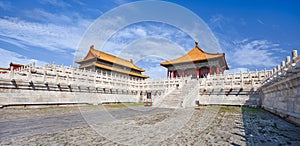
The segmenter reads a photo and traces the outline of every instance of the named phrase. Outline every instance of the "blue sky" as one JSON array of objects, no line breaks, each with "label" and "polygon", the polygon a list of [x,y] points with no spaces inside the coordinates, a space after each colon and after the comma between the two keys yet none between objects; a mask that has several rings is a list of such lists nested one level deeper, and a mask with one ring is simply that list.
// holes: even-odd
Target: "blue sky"
[{"label": "blue sky", "polygon": [[[172,0],[171,2],[190,10],[203,20],[211,30],[218,41],[223,52],[225,52],[227,61],[232,71],[245,70],[261,70],[265,68],[271,69],[282,61],[294,49],[300,49],[300,2],[293,0],[286,1],[282,0],[266,0],[262,1],[258,0],[214,0],[208,1],[196,0],[180,1]],[[16,0],[14,1],[0,0],[0,67],[8,67],[8,63],[12,61],[18,63],[27,64],[33,61],[40,65],[53,62],[57,64],[74,65],[74,55],[86,30],[95,22],[97,18],[108,12],[132,1],[126,0],[96,1],[70,0],[66,1],[52,0],[42,0],[30,1]],[[159,66],[159,62],[177,57],[192,49],[194,42],[193,38],[176,27],[159,22],[152,22],[146,21],[129,25],[120,30],[111,37],[103,48],[95,48],[127,59],[134,58],[144,53],[151,53],[154,55],[134,60],[137,65],[147,70],[146,74],[154,78],[166,77],[165,69]],[[144,47],[151,46],[151,48],[173,48],[181,51],[170,51],[167,56],[161,57],[152,50]],[[205,51],[210,52],[208,48],[203,48]],[[86,46],[87,51],[90,46]]]}]

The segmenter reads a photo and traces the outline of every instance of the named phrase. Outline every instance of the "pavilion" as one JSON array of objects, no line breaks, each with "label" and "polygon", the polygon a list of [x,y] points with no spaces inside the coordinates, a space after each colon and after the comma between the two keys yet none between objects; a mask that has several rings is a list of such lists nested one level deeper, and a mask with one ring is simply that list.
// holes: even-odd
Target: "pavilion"
[{"label": "pavilion", "polygon": [[208,75],[209,74],[211,75],[216,74],[220,74],[224,72],[224,70],[228,70],[229,68],[226,61],[225,57],[225,53],[208,53],[204,51],[198,47],[198,42],[195,42],[195,47],[187,53],[181,57],[163,62],[160,63],[160,65],[165,67],[169,70],[167,72],[167,77],[170,78],[183,77],[187,76],[191,76],[194,78],[202,78]]},{"label": "pavilion", "polygon": [[90,46],[89,52],[87,54],[83,59],[75,61],[76,63],[80,64],[79,68],[84,69],[100,72],[107,74],[111,74],[112,73],[122,75],[128,75],[133,78],[138,79],[145,79],[150,77],[142,74],[145,70],[136,66],[133,62],[132,60],[128,60],[114,56],[110,54],[94,49],[94,45]]}]

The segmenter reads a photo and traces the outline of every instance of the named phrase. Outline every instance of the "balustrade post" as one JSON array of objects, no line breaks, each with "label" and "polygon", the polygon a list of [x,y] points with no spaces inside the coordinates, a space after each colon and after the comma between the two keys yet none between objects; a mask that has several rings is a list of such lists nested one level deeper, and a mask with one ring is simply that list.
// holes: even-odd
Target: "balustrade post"
[{"label": "balustrade post", "polygon": [[47,77],[46,76],[47,73],[46,70],[47,65],[46,64],[43,68],[43,83],[46,84],[47,83],[46,80]]},{"label": "balustrade post", "polygon": [[281,61],[281,64],[282,70],[285,66],[285,61]]},{"label": "balustrade post", "polygon": [[23,71],[24,70],[24,66],[21,66],[20,71]]},{"label": "balustrade post", "polygon": [[81,75],[83,79],[84,82],[88,83],[88,78],[85,67],[84,70],[83,70]]},{"label": "balustrade post", "polygon": [[234,74],[234,72],[231,77],[232,77],[231,80],[231,88],[233,88],[234,84],[234,78],[235,80]]},{"label": "balustrade post", "polygon": [[210,77],[210,81],[212,86],[214,86],[214,82],[213,77],[214,76]]},{"label": "balustrade post", "polygon": [[[224,84],[226,87],[226,84],[228,80],[228,74],[224,74],[223,77],[224,75]],[[225,90],[225,87],[224,88]]]},{"label": "balustrade post", "polygon": [[31,70],[29,70],[27,76],[27,81],[32,82],[32,77]]},{"label": "balustrade post", "polygon": [[[261,77],[259,76],[261,76],[261,72],[257,72],[259,71],[256,69],[255,70],[255,77],[253,78],[257,78],[260,82]],[[253,79],[252,76],[249,78],[249,82],[250,81]]]},{"label": "balustrade post", "polygon": [[35,63],[34,61],[32,64],[32,69],[34,72],[36,68]]},{"label": "balustrade post", "polygon": [[240,82],[241,88],[243,88],[243,74],[241,70],[240,73],[240,80],[241,84]]},{"label": "balustrade post", "polygon": [[67,85],[70,85],[69,80],[69,74],[66,74],[66,81]]},{"label": "balustrade post", "polygon": [[279,65],[277,65],[277,75],[280,75],[281,73],[281,66]]},{"label": "balustrade post", "polygon": [[298,57],[298,53],[297,50],[293,50],[292,53],[292,59],[295,64],[296,59],[295,61],[295,59]]},{"label": "balustrade post", "polygon": [[62,72],[63,72],[65,68],[63,63],[61,66]]},{"label": "balustrade post", "polygon": [[15,80],[14,79],[14,71],[12,65],[10,68],[9,76],[11,81]]},{"label": "balustrade post", "polygon": [[98,71],[97,69],[94,75],[94,83],[96,86],[96,81],[98,73]]},{"label": "balustrade post", "polygon": [[277,69],[275,67],[273,70],[273,74],[276,74],[277,73]]},{"label": "balustrade post", "polygon": [[[80,81],[79,81],[80,80],[81,73],[80,73],[81,71],[79,69],[76,69],[77,71],[76,79],[75,76],[74,77],[75,78],[75,83],[79,86],[78,84],[80,84]],[[75,74],[74,75],[75,75]]]},{"label": "balustrade post", "polygon": [[56,65],[54,63],[52,67],[54,72],[56,73],[57,72],[56,67]]},{"label": "balustrade post", "polygon": [[55,80],[55,84],[57,84],[58,86],[59,82],[58,73],[56,71]]},{"label": "balustrade post", "polygon": [[290,56],[286,56],[286,65],[288,65],[291,61],[291,60]]}]

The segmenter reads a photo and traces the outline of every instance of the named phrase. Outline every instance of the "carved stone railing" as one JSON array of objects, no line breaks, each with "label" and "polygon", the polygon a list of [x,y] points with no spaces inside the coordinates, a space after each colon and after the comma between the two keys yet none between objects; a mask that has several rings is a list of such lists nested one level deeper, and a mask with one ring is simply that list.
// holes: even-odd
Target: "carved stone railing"
[{"label": "carved stone railing", "polygon": [[280,65],[278,65],[274,68],[271,76],[265,80],[263,84],[259,89],[261,94],[261,98],[262,102],[261,103],[263,108],[280,116],[287,119],[300,125],[300,86],[300,57],[297,53],[297,50],[293,50],[292,55],[292,61],[288,55],[286,58],[286,62],[282,61]]},{"label": "carved stone railing", "polygon": [[250,89],[255,90],[260,87],[265,79],[269,77],[271,72],[266,70],[262,70],[264,71],[257,71],[244,73],[240,72],[241,73],[223,74],[210,76],[206,78],[200,78],[199,80],[200,88],[200,92],[203,92],[215,90],[224,90],[243,89]]},{"label": "carved stone railing", "polygon": [[267,78],[265,79],[263,83],[264,85],[273,84],[273,83],[286,78],[294,74],[300,73],[299,72],[299,66],[300,56],[298,56],[298,52],[297,50],[293,50],[292,53],[292,61],[289,55],[286,57],[286,61],[282,61],[281,64],[277,65],[271,72],[271,75]]},{"label": "carved stone railing", "polygon": [[0,81],[5,82],[4,84],[10,83],[16,85],[15,87],[17,88],[17,84],[28,84],[32,86],[37,85],[41,86],[45,85],[46,86],[50,85],[55,86],[65,86],[71,88],[73,87],[84,88],[99,90],[114,92],[127,93],[132,92],[136,95],[142,91],[157,92],[165,92],[176,87],[176,85],[181,85],[185,78],[173,78],[150,80],[144,80],[126,75],[117,74],[104,72],[94,72],[87,70],[82,70],[77,68],[71,67],[67,67],[63,65],[59,66],[54,64],[48,65],[41,67],[36,67],[34,63],[15,70],[11,69],[8,73],[0,74]]},{"label": "carved stone railing", "polygon": [[[124,75],[102,72],[93,72],[91,71],[78,69],[73,67],[59,66],[54,64],[48,65],[41,67],[36,67],[34,63],[23,67],[17,70],[12,69],[5,74],[0,74],[0,80],[8,82],[17,83],[21,82],[23,83],[27,83],[31,85],[37,84],[41,85],[45,85],[64,86],[70,87],[93,88],[97,90],[104,90],[104,92],[109,90],[113,90],[118,93],[119,92],[123,93],[134,92],[134,94],[138,94],[142,91],[155,92],[161,92],[166,93],[171,90],[177,87],[177,85],[182,86],[186,81],[191,79],[191,77],[179,78],[156,79],[154,80],[144,80]],[[258,72],[259,71],[252,72],[214,75],[204,78],[199,78],[200,90],[206,91],[211,90],[215,90],[249,88],[257,89],[261,84],[264,81],[271,76],[272,72],[265,70]]]}]

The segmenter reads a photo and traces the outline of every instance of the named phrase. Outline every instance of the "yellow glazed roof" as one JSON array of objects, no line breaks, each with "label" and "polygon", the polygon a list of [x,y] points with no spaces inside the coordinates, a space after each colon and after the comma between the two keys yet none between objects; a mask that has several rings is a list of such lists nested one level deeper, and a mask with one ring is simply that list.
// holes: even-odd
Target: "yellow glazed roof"
[{"label": "yellow glazed roof", "polygon": [[96,58],[110,62],[116,64],[127,67],[133,69],[143,72],[146,71],[138,67],[131,61],[126,60],[104,52],[97,50],[95,50],[93,45],[92,44],[88,53],[84,59],[78,60],[75,62],[78,63],[83,62],[91,59]]},{"label": "yellow glazed roof", "polygon": [[181,63],[194,62],[199,61],[203,61],[215,58],[223,57],[226,65],[226,68],[228,68],[228,66],[225,59],[225,53],[209,53],[205,52],[201,49],[198,46],[196,42],[196,46],[190,51],[184,55],[178,58],[171,60],[170,60],[163,62],[159,63],[163,66],[167,66]]},{"label": "yellow glazed roof", "polygon": [[83,68],[94,65],[101,68],[109,70],[114,71],[121,73],[128,74],[134,76],[136,76],[144,78],[149,78],[149,76],[144,75],[128,71],[122,70],[123,69],[114,68],[110,66],[107,66],[102,64],[96,63],[95,62],[84,66],[79,67],[82,68]]}]

